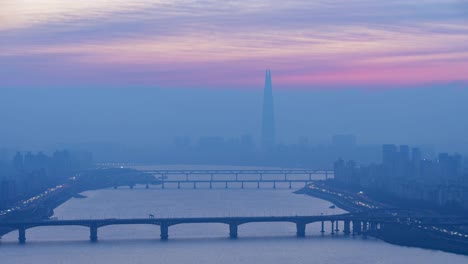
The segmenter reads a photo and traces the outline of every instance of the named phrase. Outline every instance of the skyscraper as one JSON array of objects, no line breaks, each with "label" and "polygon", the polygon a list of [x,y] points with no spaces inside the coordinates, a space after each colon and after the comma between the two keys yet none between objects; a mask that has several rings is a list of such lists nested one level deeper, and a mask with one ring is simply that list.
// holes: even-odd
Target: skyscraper
[{"label": "skyscraper", "polygon": [[266,72],[264,92],[263,103],[262,129],[262,148],[270,148],[274,146],[275,142],[275,134],[274,115],[273,96],[272,92],[271,71],[268,69]]}]

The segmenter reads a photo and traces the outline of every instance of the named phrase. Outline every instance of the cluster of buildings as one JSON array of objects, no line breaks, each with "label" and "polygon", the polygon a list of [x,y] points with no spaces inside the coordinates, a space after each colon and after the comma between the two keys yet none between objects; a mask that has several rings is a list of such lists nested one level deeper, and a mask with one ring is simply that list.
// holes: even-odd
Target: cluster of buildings
[{"label": "cluster of buildings", "polygon": [[425,159],[419,148],[411,148],[406,145],[399,146],[393,145],[382,145],[382,163],[359,166],[354,160],[346,161],[340,159],[334,163],[335,179],[337,183],[360,189],[403,204],[408,204],[432,206],[447,209],[468,209],[468,172],[464,167],[462,155],[456,154],[440,153],[435,159]]},{"label": "cluster of buildings", "polygon": [[30,152],[24,154],[19,152],[14,156],[12,160],[0,161],[0,209],[5,208],[18,201],[27,198],[32,197],[41,192],[62,182],[71,176],[76,172],[83,169],[88,168],[92,165],[92,157],[90,153],[78,152],[70,152],[65,150],[55,152],[50,156],[40,152],[35,154]]}]

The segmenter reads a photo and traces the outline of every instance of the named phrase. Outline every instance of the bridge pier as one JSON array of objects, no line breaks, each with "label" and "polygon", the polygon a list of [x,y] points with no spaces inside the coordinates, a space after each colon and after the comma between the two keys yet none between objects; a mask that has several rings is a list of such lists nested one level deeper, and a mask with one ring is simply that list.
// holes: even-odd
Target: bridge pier
[{"label": "bridge pier", "polygon": [[367,238],[367,235],[369,230],[369,226],[367,221],[364,221],[362,224],[362,232],[363,238]]},{"label": "bridge pier", "polygon": [[229,224],[229,237],[232,239],[237,239],[238,237],[238,225],[236,224]]},{"label": "bridge pier", "polygon": [[241,189],[244,189],[244,182],[241,182]]},{"label": "bridge pier", "polygon": [[193,189],[197,189],[196,182],[194,182]]},{"label": "bridge pier", "polygon": [[210,180],[209,188],[212,189],[212,182]]},{"label": "bridge pier", "polygon": [[91,225],[90,228],[90,241],[93,242],[97,242],[98,238],[98,229],[97,225]]},{"label": "bridge pier", "polygon": [[353,221],[353,234],[361,235],[360,234],[362,233],[362,229],[361,222],[359,221]]},{"label": "bridge pier", "polygon": [[228,189],[228,182],[226,180],[225,185],[225,189]]},{"label": "bridge pier", "polygon": [[334,221],[331,221],[331,235],[332,235],[336,234],[334,232]]},{"label": "bridge pier", "polygon": [[322,236],[325,232],[324,227],[324,221],[321,221],[321,230]]},{"label": "bridge pier", "polygon": [[345,220],[344,223],[344,231],[343,231],[346,236],[349,236],[351,232],[350,231],[350,222],[349,220]]},{"label": "bridge pier", "polygon": [[161,240],[165,241],[168,240],[169,237],[168,232],[168,228],[169,228],[167,224],[165,223],[161,223],[160,228],[160,236]]},{"label": "bridge pier", "polygon": [[296,231],[297,237],[305,237],[306,224],[302,223],[296,223],[297,233]]},{"label": "bridge pier", "polygon": [[18,230],[18,236],[19,234],[18,238],[19,244],[25,244],[26,242],[26,228],[24,227],[20,227]]},{"label": "bridge pier", "polygon": [[338,235],[339,230],[340,232],[339,227],[339,222],[337,219],[336,224],[335,228],[336,226],[335,231]]},{"label": "bridge pier", "polygon": [[362,232],[364,232],[364,233],[368,231],[368,222],[364,221],[362,225]]},{"label": "bridge pier", "polygon": [[260,189],[260,182],[257,182],[257,189]]},{"label": "bridge pier", "polygon": [[273,189],[276,189],[276,181],[274,181],[273,184]]},{"label": "bridge pier", "polygon": [[292,189],[292,182],[290,180],[289,185],[289,189]]},{"label": "bridge pier", "polygon": [[177,189],[180,189],[180,182],[178,182]]}]

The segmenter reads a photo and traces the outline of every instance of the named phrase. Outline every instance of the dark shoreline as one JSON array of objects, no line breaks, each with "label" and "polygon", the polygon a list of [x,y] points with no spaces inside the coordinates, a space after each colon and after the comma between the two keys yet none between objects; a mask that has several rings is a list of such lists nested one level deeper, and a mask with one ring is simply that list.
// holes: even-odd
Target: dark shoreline
[{"label": "dark shoreline", "polygon": [[[382,230],[377,233],[367,233],[366,235],[374,237],[388,243],[400,246],[414,247],[457,254],[468,256],[468,241],[462,239],[457,240],[443,236],[430,232],[421,231],[416,229],[400,225],[391,225]],[[334,204],[340,208],[351,213],[365,212],[366,208],[360,208],[352,203],[348,202],[337,196],[307,188],[302,188],[294,193],[307,195],[328,201]]]},{"label": "dark shoreline", "polygon": [[[25,218],[29,221],[35,221],[48,220],[54,213],[54,209],[72,198],[82,199],[87,197],[79,194],[86,191],[96,190],[121,186],[128,186],[131,188],[137,184],[159,184],[159,182],[145,174],[133,169],[107,168],[105,169],[92,169],[82,172],[80,176],[66,181],[61,184],[60,191],[50,192],[46,195],[28,206],[24,206],[21,208],[0,219],[0,221],[24,221]],[[0,237],[13,230],[0,229]],[[17,204],[21,206],[21,201]]]}]

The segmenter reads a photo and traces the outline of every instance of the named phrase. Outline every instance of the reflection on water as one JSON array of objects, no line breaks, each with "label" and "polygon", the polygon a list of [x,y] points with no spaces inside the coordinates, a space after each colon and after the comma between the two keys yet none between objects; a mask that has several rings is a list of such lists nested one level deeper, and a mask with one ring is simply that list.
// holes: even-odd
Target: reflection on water
[{"label": "reflection on water", "polygon": [[[46,227],[34,228],[27,231],[27,244],[21,247],[17,243],[17,232],[4,235],[0,249],[1,263],[144,263],[152,262],[163,263],[290,263],[386,263],[467,263],[468,257],[441,252],[395,246],[370,238],[366,240],[341,235],[333,237],[329,235],[321,236],[319,224],[307,225],[307,238],[299,239],[295,237],[295,225],[290,223],[253,223],[239,226],[239,240],[228,240],[228,226],[221,224],[187,224],[172,226],[169,231],[170,240],[166,242],[159,241],[159,227],[148,225],[107,226],[99,229],[99,242],[95,244],[88,242],[90,229],[82,227]],[[142,185],[135,189],[110,189],[85,192],[87,199],[72,199],[56,209],[56,216],[61,219],[98,218],[120,218],[143,217],[153,214],[157,217],[238,216],[291,215],[337,214],[345,212],[340,209],[329,209],[329,202],[306,196],[293,194],[290,190],[252,189],[175,190],[145,189]]]}]

